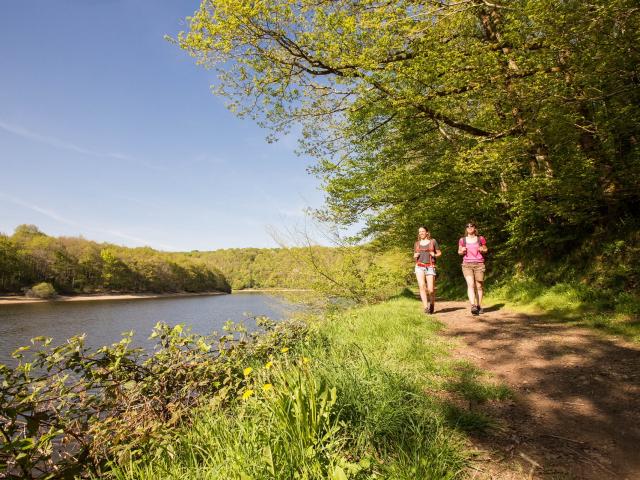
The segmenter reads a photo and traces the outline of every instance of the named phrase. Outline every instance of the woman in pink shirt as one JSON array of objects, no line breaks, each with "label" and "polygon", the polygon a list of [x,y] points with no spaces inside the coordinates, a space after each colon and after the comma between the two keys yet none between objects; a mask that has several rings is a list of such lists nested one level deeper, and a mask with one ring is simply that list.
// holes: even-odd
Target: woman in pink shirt
[{"label": "woman in pink shirt", "polygon": [[471,222],[466,225],[466,235],[459,240],[458,254],[463,256],[462,271],[467,284],[467,290],[468,296],[471,306],[471,314],[476,315],[484,313],[482,306],[483,290],[485,267],[484,258],[482,254],[488,251],[485,238],[478,235],[477,229],[475,223]]}]

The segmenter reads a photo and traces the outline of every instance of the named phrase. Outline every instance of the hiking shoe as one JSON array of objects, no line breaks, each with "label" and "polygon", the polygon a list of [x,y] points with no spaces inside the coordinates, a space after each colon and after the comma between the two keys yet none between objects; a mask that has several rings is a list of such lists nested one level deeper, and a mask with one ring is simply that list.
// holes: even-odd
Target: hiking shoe
[{"label": "hiking shoe", "polygon": [[482,307],[478,306],[477,311],[478,314],[481,315],[479,314],[484,314],[484,311]]},{"label": "hiking shoe", "polygon": [[471,314],[474,315],[479,315],[479,307],[475,305],[474,304],[471,308]]},{"label": "hiking shoe", "polygon": [[430,314],[434,314],[435,308],[434,304],[432,303],[431,303],[428,310],[429,310],[428,313]]},{"label": "hiking shoe", "polygon": [[429,311],[429,307],[425,307],[424,309],[424,313],[426,314],[430,313]]}]

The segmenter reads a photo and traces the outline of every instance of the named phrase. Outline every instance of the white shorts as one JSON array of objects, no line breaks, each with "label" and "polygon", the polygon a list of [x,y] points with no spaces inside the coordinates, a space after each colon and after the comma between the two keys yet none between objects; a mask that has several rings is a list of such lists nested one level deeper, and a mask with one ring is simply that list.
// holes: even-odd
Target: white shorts
[{"label": "white shorts", "polygon": [[435,267],[423,267],[415,265],[415,273],[418,274],[423,274],[427,276],[437,276]]}]

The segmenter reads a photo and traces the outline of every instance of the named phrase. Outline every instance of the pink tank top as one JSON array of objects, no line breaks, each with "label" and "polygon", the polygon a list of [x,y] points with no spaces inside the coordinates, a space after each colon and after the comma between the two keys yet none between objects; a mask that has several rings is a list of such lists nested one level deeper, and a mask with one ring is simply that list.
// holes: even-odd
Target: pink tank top
[{"label": "pink tank top", "polygon": [[[483,236],[479,236],[476,241],[472,243],[466,240],[466,245],[467,251],[463,258],[463,263],[484,263],[484,258],[482,254],[479,250],[479,245],[486,245],[486,241]],[[459,246],[464,248],[465,244],[465,239],[464,237],[459,240]]]}]

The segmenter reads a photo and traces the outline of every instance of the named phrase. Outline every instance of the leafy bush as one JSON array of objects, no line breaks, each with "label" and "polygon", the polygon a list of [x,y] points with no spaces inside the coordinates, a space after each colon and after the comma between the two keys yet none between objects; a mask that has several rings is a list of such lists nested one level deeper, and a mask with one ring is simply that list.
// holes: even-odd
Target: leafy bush
[{"label": "leafy bush", "polygon": [[14,368],[0,364],[0,428],[4,439],[0,449],[0,465],[6,478],[67,478],[92,471],[98,476],[108,461],[125,462],[136,459],[153,443],[169,437],[172,429],[186,421],[191,410],[205,404],[225,405],[239,395],[246,383],[243,367],[250,359],[263,359],[305,333],[303,324],[277,325],[265,319],[258,319],[265,334],[247,334],[245,329],[229,327],[229,332],[221,337],[193,335],[180,326],[156,325],[151,336],[158,341],[152,354],[130,347],[132,331],[119,342],[93,351],[84,346],[84,336],[73,337],[61,346],[51,347],[49,338],[34,338],[35,351],[29,362],[24,355],[31,347],[21,347],[12,354],[19,364]]},{"label": "leafy bush", "polygon": [[30,289],[26,293],[28,297],[43,299],[49,299],[53,298],[58,294],[52,284],[46,282],[42,282],[35,285]]}]

